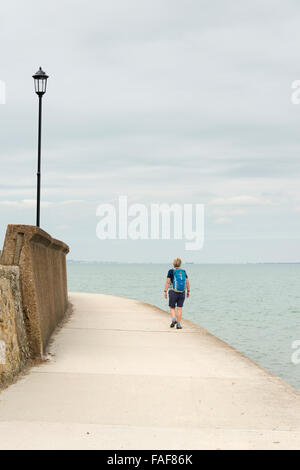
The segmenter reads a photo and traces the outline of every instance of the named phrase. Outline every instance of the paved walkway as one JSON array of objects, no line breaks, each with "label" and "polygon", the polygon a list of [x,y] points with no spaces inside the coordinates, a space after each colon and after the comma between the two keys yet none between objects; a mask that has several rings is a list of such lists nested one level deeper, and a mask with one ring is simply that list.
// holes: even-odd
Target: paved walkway
[{"label": "paved walkway", "polygon": [[170,330],[168,317],[165,312],[137,301],[105,295],[73,293],[69,296],[74,306],[74,315],[57,335],[51,349],[51,361],[33,369],[16,383],[0,394],[0,449],[7,449],[183,449],[241,449],[262,449],[300,448],[300,395],[278,378],[274,377],[230,347],[191,322],[185,321],[183,331]]}]

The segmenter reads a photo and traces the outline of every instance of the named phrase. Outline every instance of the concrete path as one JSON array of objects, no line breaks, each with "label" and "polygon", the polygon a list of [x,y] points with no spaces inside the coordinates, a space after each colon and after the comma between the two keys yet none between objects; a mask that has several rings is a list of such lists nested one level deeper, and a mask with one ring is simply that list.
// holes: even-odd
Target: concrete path
[{"label": "concrete path", "polygon": [[0,449],[300,449],[300,394],[278,378],[273,376],[236,351],[195,324],[185,321],[183,331],[169,329],[169,318],[165,312],[137,301],[105,295],[74,293],[69,296],[74,306],[74,313],[70,320],[58,333],[51,348],[51,359],[46,363],[33,369],[25,376],[0,394]]}]

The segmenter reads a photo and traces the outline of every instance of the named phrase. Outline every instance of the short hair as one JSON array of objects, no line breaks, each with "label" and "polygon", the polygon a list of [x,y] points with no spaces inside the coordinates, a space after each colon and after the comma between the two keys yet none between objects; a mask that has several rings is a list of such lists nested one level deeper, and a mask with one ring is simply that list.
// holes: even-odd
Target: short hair
[{"label": "short hair", "polygon": [[180,258],[176,258],[173,260],[173,264],[174,268],[178,268],[181,266],[182,260]]}]

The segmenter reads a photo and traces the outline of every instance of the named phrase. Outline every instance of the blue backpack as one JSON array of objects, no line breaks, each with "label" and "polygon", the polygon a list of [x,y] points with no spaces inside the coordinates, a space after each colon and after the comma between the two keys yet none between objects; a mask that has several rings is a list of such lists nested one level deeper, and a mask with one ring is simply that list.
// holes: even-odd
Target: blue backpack
[{"label": "blue backpack", "polygon": [[182,269],[174,269],[173,272],[173,289],[178,292],[184,292],[186,287],[186,274],[184,270]]}]

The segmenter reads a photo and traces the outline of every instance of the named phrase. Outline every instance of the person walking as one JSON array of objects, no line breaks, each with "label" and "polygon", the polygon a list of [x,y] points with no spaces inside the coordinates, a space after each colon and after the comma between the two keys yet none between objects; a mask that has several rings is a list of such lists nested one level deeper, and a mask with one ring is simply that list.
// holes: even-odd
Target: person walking
[{"label": "person walking", "polygon": [[176,324],[176,329],[182,329],[181,321],[182,319],[182,310],[185,298],[185,292],[187,289],[187,297],[191,296],[190,295],[190,283],[186,272],[183,268],[182,270],[181,267],[182,262],[180,258],[176,258],[173,262],[174,269],[170,269],[168,272],[165,286],[164,293],[165,298],[167,298],[167,293],[169,293],[169,304],[172,321],[169,327],[174,328]]}]

